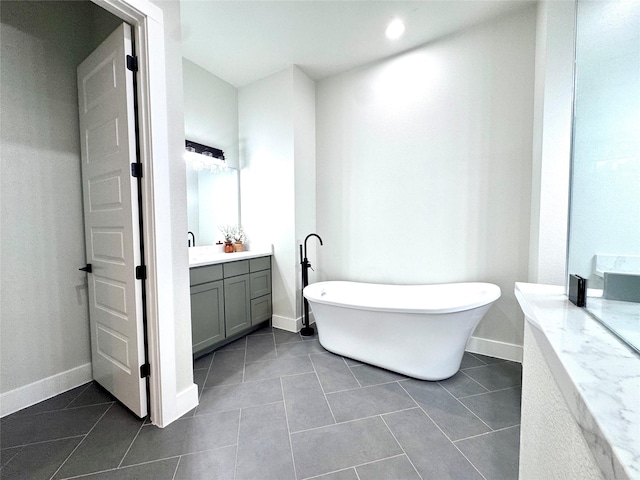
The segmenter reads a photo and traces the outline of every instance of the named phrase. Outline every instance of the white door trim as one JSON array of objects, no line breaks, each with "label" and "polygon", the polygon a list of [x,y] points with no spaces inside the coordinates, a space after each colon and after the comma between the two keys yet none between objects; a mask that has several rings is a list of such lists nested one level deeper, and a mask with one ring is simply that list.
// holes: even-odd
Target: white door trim
[{"label": "white door trim", "polygon": [[[151,419],[154,424],[164,427],[196,406],[198,402],[196,385],[184,392],[177,392],[176,349],[174,325],[173,278],[172,255],[166,253],[172,251],[170,218],[166,215],[170,210],[168,190],[170,180],[169,169],[165,57],[163,11],[147,0],[91,0],[132,26],[139,69],[137,86],[138,96],[139,147],[143,168],[142,187],[144,223],[142,234],[145,246],[145,261],[147,268],[147,282],[146,299],[148,330],[148,353],[151,366],[150,389]],[[160,196],[153,192],[164,192]]]}]

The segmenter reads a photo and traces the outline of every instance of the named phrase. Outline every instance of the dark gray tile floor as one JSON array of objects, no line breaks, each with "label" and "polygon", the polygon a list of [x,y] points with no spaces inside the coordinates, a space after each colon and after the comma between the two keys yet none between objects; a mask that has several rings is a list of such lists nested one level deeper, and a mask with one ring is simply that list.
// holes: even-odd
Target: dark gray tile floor
[{"label": "dark gray tile floor", "polygon": [[0,479],[147,479],[300,480],[310,478],[329,480],[474,479],[516,479],[518,470],[521,376],[520,364],[465,352],[462,368],[453,378],[439,382],[420,381],[326,352],[316,339],[267,327],[194,362],[194,377],[200,392],[200,406],[162,430],[137,419],[92,382],[0,420]]}]

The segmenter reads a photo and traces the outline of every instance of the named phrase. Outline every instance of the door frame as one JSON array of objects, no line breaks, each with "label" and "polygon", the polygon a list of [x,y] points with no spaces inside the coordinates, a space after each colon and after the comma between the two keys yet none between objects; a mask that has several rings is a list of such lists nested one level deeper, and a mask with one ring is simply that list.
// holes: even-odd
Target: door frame
[{"label": "door frame", "polygon": [[171,209],[168,195],[155,195],[155,191],[168,192],[170,183],[167,102],[163,11],[147,0],[92,0],[93,2],[131,25],[138,62],[137,93],[140,161],[143,165],[142,190],[144,227],[141,233],[145,247],[145,263],[147,267],[146,293],[148,360],[151,366],[150,387],[150,419],[156,426],[164,427],[196,406],[198,402],[196,384],[182,393],[177,391],[176,346],[174,315],[172,253],[172,242],[171,221],[167,214]]}]

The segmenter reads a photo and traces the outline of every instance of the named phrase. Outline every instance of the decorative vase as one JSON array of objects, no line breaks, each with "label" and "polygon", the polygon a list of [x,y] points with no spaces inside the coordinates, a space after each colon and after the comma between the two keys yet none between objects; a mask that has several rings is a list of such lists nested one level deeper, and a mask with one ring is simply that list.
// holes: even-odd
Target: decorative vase
[{"label": "decorative vase", "polygon": [[233,243],[229,242],[227,242],[226,244],[225,242],[224,251],[226,253],[233,253],[234,251],[234,247]]},{"label": "decorative vase", "polygon": [[235,252],[241,252],[244,250],[243,243],[241,242],[237,242],[233,244],[233,248]]}]

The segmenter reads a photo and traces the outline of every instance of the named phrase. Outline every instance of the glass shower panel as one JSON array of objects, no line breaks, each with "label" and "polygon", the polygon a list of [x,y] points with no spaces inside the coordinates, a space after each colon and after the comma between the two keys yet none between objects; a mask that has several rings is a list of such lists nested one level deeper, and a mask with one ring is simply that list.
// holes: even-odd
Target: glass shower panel
[{"label": "glass shower panel", "polygon": [[640,280],[640,1],[577,1],[576,58],[570,232],[568,271],[586,278],[589,286],[587,309],[617,334],[640,349],[640,302],[640,288],[635,287]]}]

